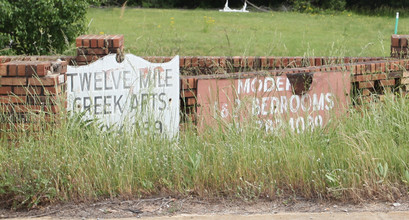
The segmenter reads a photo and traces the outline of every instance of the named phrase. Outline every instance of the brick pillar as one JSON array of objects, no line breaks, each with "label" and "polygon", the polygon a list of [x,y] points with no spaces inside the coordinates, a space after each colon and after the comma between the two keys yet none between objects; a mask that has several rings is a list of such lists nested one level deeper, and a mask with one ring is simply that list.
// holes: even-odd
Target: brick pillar
[{"label": "brick pillar", "polygon": [[408,43],[409,35],[392,35],[391,38],[391,57],[398,58],[406,58],[408,55]]},{"label": "brick pillar", "polygon": [[97,60],[102,57],[112,53],[123,54],[124,44],[124,39],[123,35],[83,35],[76,38],[77,54],[76,61],[77,65],[85,65]]},{"label": "brick pillar", "polygon": [[49,116],[57,114],[65,108],[65,102],[60,98],[65,98],[66,77],[67,65],[67,61],[8,61],[10,62],[0,63],[0,99],[1,115],[0,128],[2,132],[18,128],[24,128],[31,123],[37,123],[35,116],[43,113]]}]

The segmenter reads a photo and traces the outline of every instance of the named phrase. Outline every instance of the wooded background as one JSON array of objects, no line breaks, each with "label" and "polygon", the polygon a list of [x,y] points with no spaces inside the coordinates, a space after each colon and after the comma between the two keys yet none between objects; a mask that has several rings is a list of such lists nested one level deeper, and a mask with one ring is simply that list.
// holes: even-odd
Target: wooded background
[{"label": "wooded background", "polygon": [[[251,0],[250,2],[258,6],[273,7],[277,7],[284,6],[297,8],[301,6],[301,11],[304,6],[319,7],[317,8],[339,10],[358,8],[373,9],[383,7],[391,7],[393,8],[408,7],[409,3],[409,0],[400,0],[396,1],[384,0],[273,0]],[[180,8],[220,8],[224,6],[225,2],[224,0],[128,0],[126,5],[135,6],[149,7]],[[124,4],[126,0],[102,0],[103,5],[114,5],[119,6]],[[242,7],[244,0],[229,0],[229,6],[234,7]]]}]

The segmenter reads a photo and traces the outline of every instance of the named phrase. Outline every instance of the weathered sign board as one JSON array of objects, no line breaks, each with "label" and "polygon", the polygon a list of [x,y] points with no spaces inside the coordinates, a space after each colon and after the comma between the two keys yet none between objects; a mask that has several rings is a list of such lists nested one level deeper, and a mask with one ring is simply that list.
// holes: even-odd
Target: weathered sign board
[{"label": "weathered sign board", "polygon": [[198,79],[198,122],[200,129],[209,126],[214,126],[215,123],[230,123],[234,121],[237,124],[249,119],[254,119],[259,126],[269,132],[275,132],[286,126],[297,132],[302,132],[306,130],[324,126],[332,116],[339,115],[347,111],[350,89],[350,78],[349,73],[337,72],[317,72],[315,73],[304,73],[273,75],[255,75],[244,78],[236,77],[237,78]]},{"label": "weathered sign board", "polygon": [[85,118],[89,119],[94,118],[100,119],[106,126],[118,126],[122,127],[126,125],[137,126],[146,129],[151,129],[160,134],[170,137],[177,135],[179,127],[179,96],[180,91],[179,86],[179,57],[177,56],[167,63],[151,63],[139,57],[129,54],[125,55],[124,61],[120,63],[116,61],[116,55],[112,54],[104,57],[87,66],[69,66],[67,73],[67,92],[68,110],[75,112],[86,112]]}]

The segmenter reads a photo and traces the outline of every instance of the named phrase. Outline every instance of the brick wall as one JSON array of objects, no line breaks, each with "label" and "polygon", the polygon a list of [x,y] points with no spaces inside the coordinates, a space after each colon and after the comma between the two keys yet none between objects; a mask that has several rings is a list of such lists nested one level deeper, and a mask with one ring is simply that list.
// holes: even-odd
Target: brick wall
[{"label": "brick wall", "polygon": [[408,51],[409,45],[408,41],[409,39],[409,35],[392,35],[391,38],[391,57],[398,58],[404,58],[408,56]]},{"label": "brick wall", "polygon": [[184,116],[184,121],[191,120],[195,121],[194,115],[197,110],[196,102],[197,92],[197,80],[205,78],[235,78],[239,77],[244,78],[254,76],[258,74],[269,74],[274,75],[312,72],[328,72],[328,74],[339,71],[345,71],[351,74],[352,99],[354,99],[354,104],[361,104],[373,101],[378,101],[384,99],[386,91],[394,92],[399,90],[406,94],[409,89],[409,75],[406,71],[409,67],[409,59],[387,59],[383,60],[378,60],[362,62],[338,64],[333,65],[311,66],[299,68],[289,68],[273,70],[246,72],[234,73],[222,75],[215,75],[181,76],[181,105]]},{"label": "brick wall", "polygon": [[[379,57],[276,57],[270,56],[270,57],[242,56],[225,57],[207,56],[200,56],[196,57],[188,56],[180,56],[180,67],[181,75],[207,75],[231,73],[262,70],[272,70],[288,68],[296,68],[313,66],[332,65],[347,63],[365,62],[372,61],[382,60],[385,58]],[[171,61],[172,57],[142,57],[150,62],[159,63]]]},{"label": "brick wall", "polygon": [[[352,95],[354,99],[360,95],[354,104],[360,104],[373,101],[378,101],[383,99],[385,91],[398,91],[409,92],[409,73],[405,71],[409,66],[409,60],[400,58],[406,58],[407,52],[409,35],[391,35],[391,58],[373,57],[247,57],[235,56],[231,57],[201,56],[180,56],[181,86],[181,112],[184,117],[181,121],[196,121],[196,112],[197,80],[203,78],[221,78],[248,77],[260,74],[270,74],[275,75],[308,72],[327,72],[346,71],[351,74]],[[77,56],[0,56],[0,102],[2,109],[10,114],[18,113],[22,115],[29,110],[57,113],[62,110],[53,105],[46,105],[54,98],[64,95],[67,63],[71,65],[86,65],[108,54],[116,53],[120,62],[124,49],[124,39],[122,35],[84,35],[77,38],[76,42],[77,48]],[[172,57],[165,57],[152,56],[143,58],[151,62],[159,63],[171,61]],[[13,111],[11,106],[18,106]]]},{"label": "brick wall", "polygon": [[[121,55],[123,54],[124,44],[124,39],[123,35],[83,35],[76,38],[77,55],[74,60],[75,60],[75,65],[85,65],[99,59],[100,58],[109,54],[114,53]],[[121,57],[118,57],[118,61],[120,61]]]},{"label": "brick wall", "polygon": [[1,131],[17,131],[15,129],[29,127],[29,123],[40,123],[40,119],[35,116],[39,114],[45,114],[50,120],[52,116],[63,111],[62,107],[64,107],[65,87],[67,66],[67,62],[58,60],[52,61],[43,61],[35,60],[31,61],[11,60],[0,56],[0,110],[2,111],[0,125]]}]

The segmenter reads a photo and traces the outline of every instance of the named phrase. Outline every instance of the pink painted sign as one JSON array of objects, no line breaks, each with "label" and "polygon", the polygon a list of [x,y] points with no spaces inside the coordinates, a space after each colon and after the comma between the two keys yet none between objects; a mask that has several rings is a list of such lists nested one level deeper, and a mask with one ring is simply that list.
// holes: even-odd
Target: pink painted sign
[{"label": "pink painted sign", "polygon": [[311,129],[324,126],[333,115],[339,115],[345,112],[348,107],[349,102],[350,84],[350,78],[349,73],[337,72],[318,72],[314,73],[302,73],[275,75],[264,75],[242,78],[227,78],[199,79],[197,92],[198,104],[198,124],[201,129],[214,126],[217,123],[229,123],[236,122],[236,124],[243,123],[250,119],[254,119],[259,126],[269,132],[275,132],[284,126],[288,126],[295,131],[301,132],[307,129]]}]

